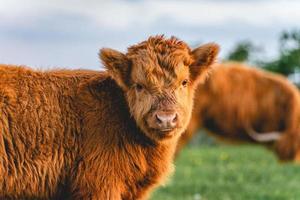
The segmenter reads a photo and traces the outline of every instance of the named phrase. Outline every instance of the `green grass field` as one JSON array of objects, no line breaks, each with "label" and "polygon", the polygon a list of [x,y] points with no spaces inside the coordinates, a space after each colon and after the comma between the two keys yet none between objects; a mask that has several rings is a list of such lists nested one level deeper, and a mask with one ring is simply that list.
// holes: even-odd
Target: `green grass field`
[{"label": "green grass field", "polygon": [[176,162],[176,172],[165,186],[154,192],[151,199],[154,200],[300,200],[300,165],[292,164],[282,164],[278,163],[275,156],[270,151],[258,146],[225,146],[205,146],[200,148],[194,147],[189,147],[184,150]]}]

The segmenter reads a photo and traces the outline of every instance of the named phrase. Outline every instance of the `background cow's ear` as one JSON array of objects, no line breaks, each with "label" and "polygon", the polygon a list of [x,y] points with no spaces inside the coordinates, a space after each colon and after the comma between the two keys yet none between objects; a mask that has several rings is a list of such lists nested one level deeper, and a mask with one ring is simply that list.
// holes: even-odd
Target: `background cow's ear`
[{"label": "background cow's ear", "polygon": [[192,57],[194,58],[194,62],[190,67],[191,80],[198,82],[199,81],[203,81],[210,70],[216,59],[220,49],[219,45],[218,45],[214,43],[208,43],[196,48],[192,51]]},{"label": "background cow's ear", "polygon": [[111,49],[108,48],[104,48],[100,50],[99,55],[100,58],[103,64],[112,78],[117,82],[120,87],[124,89],[128,88],[128,84],[130,75],[130,62],[126,55],[118,51]]}]

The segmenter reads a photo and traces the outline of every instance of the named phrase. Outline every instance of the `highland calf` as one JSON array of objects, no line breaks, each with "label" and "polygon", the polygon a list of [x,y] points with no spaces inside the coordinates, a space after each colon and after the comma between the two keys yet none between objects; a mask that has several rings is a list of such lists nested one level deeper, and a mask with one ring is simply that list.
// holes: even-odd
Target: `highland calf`
[{"label": "highland calf", "polygon": [[200,85],[197,90],[195,96],[192,118],[186,132],[182,136],[178,144],[177,152],[187,143],[200,127],[207,129],[211,133],[218,138],[233,141],[245,141],[262,143],[274,149],[280,159],[285,161],[290,160],[300,161],[300,99],[298,89],[290,83],[284,77],[236,63],[229,63],[216,65],[211,75],[204,85]]},{"label": "highland calf", "polygon": [[161,36],[156,36],[129,48],[126,54],[110,49],[102,49],[99,56],[107,70],[103,72],[85,71],[56,71],[40,72],[21,67],[0,65],[0,152],[1,156],[0,169],[0,199],[94,199],[103,200],[110,199],[114,200],[123,199],[145,199],[153,188],[161,184],[172,170],[172,162],[178,138],[188,125],[192,111],[194,90],[204,77],[214,61],[219,49],[216,44],[208,44],[192,50],[183,42],[173,37],[168,40]]}]

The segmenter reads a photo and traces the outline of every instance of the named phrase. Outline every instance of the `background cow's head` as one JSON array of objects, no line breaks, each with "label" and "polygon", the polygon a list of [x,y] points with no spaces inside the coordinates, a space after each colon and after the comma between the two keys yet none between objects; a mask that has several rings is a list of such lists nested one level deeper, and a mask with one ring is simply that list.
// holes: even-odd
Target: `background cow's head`
[{"label": "background cow's head", "polygon": [[110,75],[124,91],[131,114],[135,119],[137,124],[140,128],[147,136],[156,141],[179,137],[186,127],[190,119],[193,103],[194,90],[198,83],[204,80],[206,75],[214,62],[220,46],[212,43],[200,46],[192,51],[187,44],[173,37],[167,39],[162,36],[156,36],[128,48],[128,52],[124,54],[115,50],[105,48],[100,51],[100,57],[107,70]]}]

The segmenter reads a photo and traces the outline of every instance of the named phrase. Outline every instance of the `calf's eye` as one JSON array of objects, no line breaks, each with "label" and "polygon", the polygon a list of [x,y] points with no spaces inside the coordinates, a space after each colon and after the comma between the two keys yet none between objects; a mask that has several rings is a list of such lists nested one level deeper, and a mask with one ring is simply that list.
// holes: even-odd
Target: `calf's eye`
[{"label": "calf's eye", "polygon": [[140,84],[136,84],[136,90],[139,92],[143,90],[143,86]]},{"label": "calf's eye", "polygon": [[182,81],[182,86],[186,87],[188,84],[188,80],[186,79]]}]

